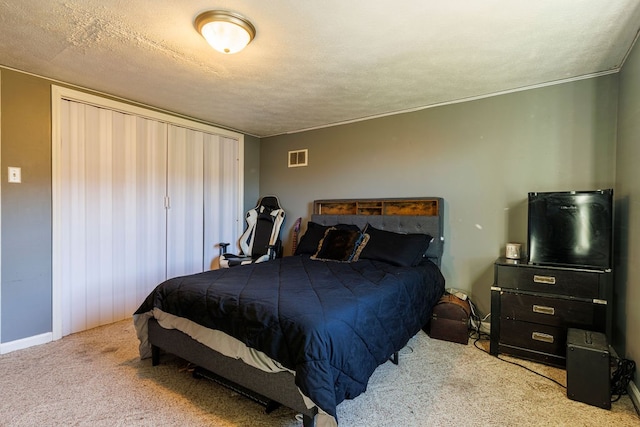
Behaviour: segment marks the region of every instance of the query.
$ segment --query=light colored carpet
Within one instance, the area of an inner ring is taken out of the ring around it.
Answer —
[[[69,336],[55,342],[0,356],[0,426],[213,426],[217,427],[260,426],[292,427],[301,425],[292,411],[282,407],[267,416],[261,406],[211,381],[193,379],[183,361],[165,355],[160,366],[152,367],[151,361],[138,359],[137,341],[131,320],[127,320]],[[366,393],[339,406],[340,427],[428,426],[640,426],[640,420],[628,395],[615,403],[610,411],[567,399],[565,389],[548,380],[486,354],[475,347],[431,339],[421,331],[401,353],[399,367],[387,362],[374,373]],[[565,371],[533,363],[522,362],[537,370],[565,384]]]

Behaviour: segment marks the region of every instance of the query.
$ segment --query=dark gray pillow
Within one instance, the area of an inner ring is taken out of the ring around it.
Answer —
[[[418,265],[429,246],[433,236],[425,234],[406,234],[398,233],[377,229],[369,224],[365,228],[364,233],[370,234],[369,241],[360,254],[360,259],[367,259],[387,262],[397,266],[414,266]]]
[[[304,254],[313,255],[318,251],[320,242],[324,237],[326,230],[332,227],[339,229],[344,229],[356,231],[361,231],[357,225],[344,224],[340,224],[332,226],[326,226],[310,221],[307,223],[307,229],[305,233],[301,238],[298,244],[294,255],[299,255]]]

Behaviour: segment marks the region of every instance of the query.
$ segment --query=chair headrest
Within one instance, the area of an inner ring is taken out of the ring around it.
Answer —
[[[276,196],[264,196],[260,201],[258,205],[259,206],[264,206],[270,209],[271,210],[281,209],[281,207],[278,200]]]

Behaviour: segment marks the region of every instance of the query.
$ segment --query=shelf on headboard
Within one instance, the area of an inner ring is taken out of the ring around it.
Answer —
[[[314,214],[337,215],[399,215],[422,216],[435,216],[439,215],[439,199],[431,198],[394,198],[390,199],[341,199],[319,200],[314,201]]]

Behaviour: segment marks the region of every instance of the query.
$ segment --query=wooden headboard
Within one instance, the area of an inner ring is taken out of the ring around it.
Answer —
[[[332,225],[340,223],[357,224],[362,230],[368,223],[377,228],[390,231],[406,233],[422,233],[431,235],[433,239],[425,255],[440,267],[443,253],[444,237],[443,233],[444,213],[443,199],[436,197],[419,197],[414,198],[346,199],[331,199],[314,201],[314,206],[311,220],[322,225]]]

